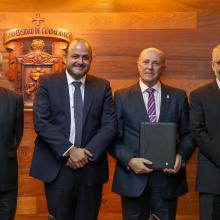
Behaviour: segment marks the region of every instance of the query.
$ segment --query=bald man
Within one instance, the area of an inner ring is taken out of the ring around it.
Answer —
[[[194,138],[198,146],[199,150],[198,164],[197,175],[196,188],[199,193],[200,203],[200,220],[220,220],[220,148],[220,117],[219,113],[220,107],[220,45],[217,45],[212,52],[212,60],[211,65],[216,79],[210,83],[197,89],[190,94],[190,101],[191,105],[190,116],[190,127]]]
[[[41,77],[33,108],[34,114],[34,124],[37,135],[31,169],[30,175],[43,181],[44,183],[48,208],[50,216],[57,220],[97,220],[102,197],[102,188],[104,183],[108,181],[108,163],[106,150],[116,135],[116,119],[113,105],[112,94],[109,82],[105,80],[88,74],[92,60],[92,52],[91,47],[88,42],[82,39],[75,39],[67,46],[65,59],[66,65],[66,71],[52,74]]]
[[[146,220],[153,214],[163,220],[174,220],[176,215],[177,200],[178,196],[185,194],[187,189],[185,164],[194,148],[194,144],[188,129],[188,119],[189,117],[187,97],[184,91],[164,85],[160,81],[160,77],[166,68],[164,51],[154,48],[149,48],[143,50],[140,54],[137,64],[140,77],[139,81],[131,87],[116,91],[115,96],[116,114],[117,112],[119,134],[112,147],[110,152],[117,162],[113,183],[113,191],[121,195],[123,220]],[[173,122],[177,124],[177,129],[176,160],[173,169],[153,170],[148,166],[152,163],[147,159],[139,157],[140,122],[150,122],[154,123],[161,122]],[[152,116],[148,107],[148,101],[153,97],[155,108],[155,112]],[[149,92],[151,90],[151,98]]]

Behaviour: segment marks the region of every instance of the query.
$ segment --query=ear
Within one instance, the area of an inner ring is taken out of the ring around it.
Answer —
[[[213,71],[215,72],[215,64],[212,60],[211,62],[211,66]]]
[[[64,64],[66,64],[66,55],[64,55],[63,60]]]
[[[136,63],[138,71],[140,72],[140,67],[141,69],[140,64],[141,66],[139,59]]]

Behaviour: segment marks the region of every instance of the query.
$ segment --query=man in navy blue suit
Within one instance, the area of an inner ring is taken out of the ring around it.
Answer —
[[[189,114],[187,97],[184,91],[164,85],[160,81],[160,77],[165,69],[165,55],[163,51],[155,48],[148,48],[141,52],[137,63],[140,77],[139,82],[128,88],[116,91],[115,96],[115,103],[118,122],[118,136],[112,147],[110,148],[110,152],[117,162],[113,182],[113,191],[121,195],[123,220],[145,220],[149,218],[151,214],[154,214],[162,220],[174,220],[176,215],[177,200],[178,196],[185,194],[187,192],[187,188],[185,164],[192,152],[194,145],[188,127]],[[177,123],[177,130],[176,161],[173,169],[165,169],[160,171],[150,169],[151,161],[139,157],[140,122],[173,122]]]
[[[66,50],[65,63],[66,61],[66,71],[62,73],[57,73],[44,76],[40,78],[39,85],[34,104],[34,123],[37,136],[35,144],[36,144],[31,167],[30,175],[43,181],[45,186],[45,191],[49,213],[57,220],[96,220],[101,203],[103,183],[108,182],[108,164],[106,150],[115,137],[117,128],[115,115],[112,98],[112,94],[109,82],[105,80],[87,74],[89,70],[92,59],[92,51],[88,42],[82,39],[76,39],[69,44]]]

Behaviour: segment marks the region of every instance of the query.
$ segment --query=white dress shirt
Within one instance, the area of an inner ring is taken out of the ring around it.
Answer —
[[[152,88],[154,88],[155,89],[154,94],[155,101],[156,113],[156,122],[158,122],[160,114],[161,98],[161,84],[159,80]],[[146,91],[149,87],[145,84],[143,82],[141,78],[140,77],[139,84],[141,89],[144,102],[146,109],[146,115],[147,113],[147,109],[148,97],[149,95],[147,91]]]
[[[63,155],[63,156],[67,156],[66,155],[70,149],[71,148],[74,146],[75,134],[75,125],[74,108],[74,94],[75,88],[73,84],[71,83],[74,81],[80,81],[82,83],[80,88],[81,90],[82,96],[82,100],[84,103],[84,93],[85,85],[86,75],[81,78],[82,79],[76,80],[69,74],[67,70],[66,69],[66,74],[68,86],[69,91],[70,105],[71,122],[70,125],[70,132],[69,141],[73,144]]]
[[[219,90],[220,90],[220,82],[217,77],[216,80]]]

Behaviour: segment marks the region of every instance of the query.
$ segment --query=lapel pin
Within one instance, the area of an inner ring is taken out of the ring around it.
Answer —
[[[167,93],[166,98],[169,99],[170,97],[169,93],[168,95]]]

